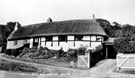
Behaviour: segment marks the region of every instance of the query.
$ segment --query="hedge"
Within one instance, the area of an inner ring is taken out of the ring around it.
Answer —
[[[119,38],[114,40],[114,47],[117,52],[122,53],[135,53],[135,41],[133,41],[129,38],[125,37],[126,38]]]

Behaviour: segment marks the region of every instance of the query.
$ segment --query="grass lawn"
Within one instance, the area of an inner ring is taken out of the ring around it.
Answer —
[[[12,57],[8,55],[5,55],[5,54],[1,56],[11,59],[23,61],[35,63],[42,64],[50,65],[54,66],[65,67],[70,68],[70,62],[61,61],[65,58],[58,59],[60,60],[51,58],[47,59],[39,59],[41,60],[35,59],[28,59],[22,58]],[[77,68],[77,65],[74,67],[72,68]]]
[[[13,62],[1,59],[0,60],[0,70],[8,71],[21,72],[30,72],[28,73],[33,72],[39,72],[39,69],[36,68],[32,66],[21,63]]]

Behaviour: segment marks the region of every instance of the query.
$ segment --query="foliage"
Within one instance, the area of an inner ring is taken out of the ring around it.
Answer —
[[[122,25],[117,22],[113,22],[113,25],[111,25],[109,21],[104,19],[96,19],[96,20],[99,24],[105,31],[108,35],[108,36],[113,37],[131,37],[135,36],[134,33],[135,35],[135,26],[127,24],[123,25]]]
[[[66,57],[67,56],[65,51],[64,53],[64,51],[61,47],[61,49],[55,52],[55,56],[58,58],[62,57]]]
[[[10,71],[14,71],[27,72],[37,72],[40,71],[36,68],[32,66],[27,65],[22,63],[12,62],[4,60],[0,60],[0,69],[3,70]]]
[[[54,52],[53,54],[49,49],[45,47],[46,48],[40,47],[40,49],[38,49],[34,47],[30,48],[31,49],[27,48],[24,48],[22,52],[18,57],[26,58],[35,59],[47,59],[54,56]]]
[[[85,53],[87,49],[85,46],[82,46],[78,48],[77,51],[78,55],[85,55]]]
[[[135,27],[131,25],[127,24],[125,26],[124,24],[122,29],[123,37],[134,37],[135,31]]]
[[[110,24],[110,22],[104,19],[96,19],[96,20],[99,24],[105,31],[108,35],[108,36],[113,37],[121,37],[122,35],[121,26],[122,25],[117,22],[113,22],[113,25]]]
[[[109,27],[111,26],[110,22],[107,20],[99,18],[100,19],[96,19],[96,21],[100,24],[98,25],[102,25],[100,26],[105,30]]]
[[[135,41],[133,41],[129,38],[125,37],[126,38],[121,38],[114,40],[114,48],[115,48],[117,52],[124,53],[135,53],[135,46],[134,48],[135,44]]]

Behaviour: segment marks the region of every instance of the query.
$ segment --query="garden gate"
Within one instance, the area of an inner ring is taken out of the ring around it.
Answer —
[[[90,68],[90,53],[85,53],[85,55],[78,55],[78,67],[81,68]]]
[[[127,69],[131,68],[129,69],[135,69],[135,54],[124,54],[118,53],[117,58],[117,68],[118,72],[121,68],[129,68]]]

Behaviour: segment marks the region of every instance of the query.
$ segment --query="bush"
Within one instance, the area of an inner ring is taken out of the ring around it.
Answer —
[[[85,55],[86,49],[86,47],[84,46],[82,46],[78,48],[77,51],[78,55]]]
[[[30,48],[24,48],[22,52],[19,56],[20,57],[25,58],[38,59],[47,59],[54,56],[54,54],[52,50],[51,52],[48,48],[44,47],[46,48],[41,47],[38,49],[34,47],[32,48],[28,49]]]
[[[135,53],[135,46],[134,48],[135,44],[135,41],[133,41],[129,38],[125,37],[127,38],[121,38],[114,40],[114,47],[117,52],[122,53]]]

